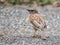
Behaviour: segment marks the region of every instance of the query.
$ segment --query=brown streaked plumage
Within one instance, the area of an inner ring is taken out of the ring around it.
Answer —
[[[43,30],[46,26],[45,20],[41,17],[43,16],[40,16],[36,10],[27,10],[29,11],[31,15],[29,16],[29,20],[32,25],[33,29],[34,27],[35,32],[38,30]],[[35,34],[34,33],[33,37],[39,36]]]

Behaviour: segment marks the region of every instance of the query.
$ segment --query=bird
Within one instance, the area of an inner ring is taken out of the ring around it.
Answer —
[[[41,15],[39,15],[38,11],[37,11],[33,9],[31,10],[32,9],[28,10],[29,14],[30,12],[29,21],[33,28],[35,32],[34,33],[32,36],[33,37],[38,37],[39,35],[40,34],[35,34],[38,30],[43,31],[44,28],[46,28],[46,23],[44,19]]]

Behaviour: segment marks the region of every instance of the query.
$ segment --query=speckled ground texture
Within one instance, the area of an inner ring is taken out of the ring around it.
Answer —
[[[36,9],[41,16],[43,16],[47,25],[47,29],[46,27],[43,32],[44,32],[44,36],[48,36],[50,37],[46,39],[48,40],[43,40],[40,38],[34,38],[31,36],[34,32],[34,30],[30,24],[29,21],[29,15],[30,15],[28,11],[25,9],[29,9],[34,7],[23,6],[13,5],[15,6],[10,6],[2,5],[1,3],[0,8],[0,45],[60,45],[60,7],[47,6],[43,7],[39,6],[41,7],[36,7]]]

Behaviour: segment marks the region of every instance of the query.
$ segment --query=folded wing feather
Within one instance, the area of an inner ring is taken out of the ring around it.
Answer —
[[[36,27],[40,27],[42,25],[40,24],[35,20],[33,20],[33,22],[35,26]]]

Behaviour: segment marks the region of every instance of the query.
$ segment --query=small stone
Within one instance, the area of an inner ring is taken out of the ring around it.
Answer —
[[[49,27],[51,26],[47,26],[47,29],[51,28]]]
[[[57,16],[58,20],[60,17],[58,16]]]

